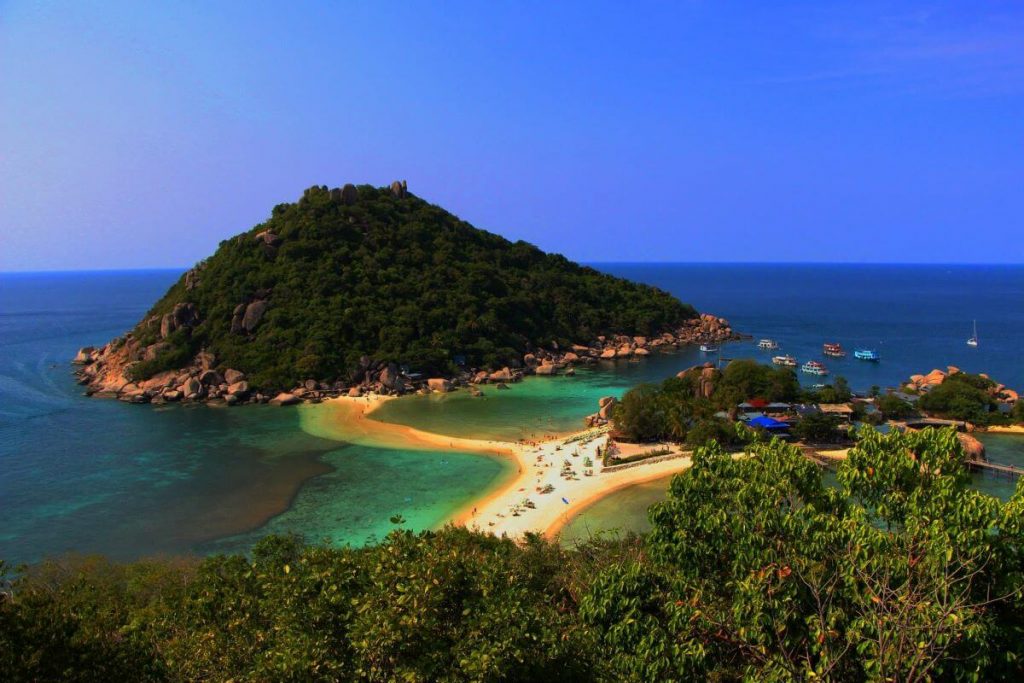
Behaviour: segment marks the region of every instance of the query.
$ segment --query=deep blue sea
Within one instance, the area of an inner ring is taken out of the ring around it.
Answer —
[[[70,360],[80,346],[102,344],[130,328],[179,275],[180,270],[113,273],[0,274],[0,558],[23,562],[66,551],[99,552],[123,559],[156,554],[242,550],[263,531],[295,531],[337,543],[362,543],[388,532],[390,515],[401,514],[423,528],[441,523],[452,508],[505,476],[504,466],[493,459],[466,454],[397,451],[356,446],[311,436],[300,429],[296,411],[259,406],[231,409],[198,406],[137,406],[83,397],[71,374]],[[773,337],[797,359],[819,358],[823,341],[838,341],[848,348],[868,345],[883,354],[878,365],[853,360],[825,361],[835,374],[846,376],[856,390],[897,384],[910,375],[953,364],[972,372],[985,372],[1012,387],[1024,389],[1024,267],[783,265],[599,264],[601,270],[657,285],[701,309],[728,318],[736,329],[753,335],[755,341],[725,345],[723,356],[768,358],[754,346],[758,337]],[[595,383],[621,392],[637,381],[656,379],[703,360],[695,349],[646,364],[632,364],[580,382],[578,396],[570,384],[558,388],[561,416],[591,413]],[[466,403],[495,429],[500,428],[501,401],[530,401],[530,391],[513,389],[487,407]],[[1024,438],[1002,437],[991,441],[1000,461],[1024,462]],[[977,320],[980,347],[966,347],[973,320]],[[543,429],[541,403],[518,414],[538,413],[536,428]],[[1007,493],[1007,483],[981,483],[999,495]]]

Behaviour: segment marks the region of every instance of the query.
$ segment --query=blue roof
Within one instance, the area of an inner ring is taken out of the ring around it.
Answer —
[[[765,416],[760,416],[750,420],[747,425],[754,427],[760,427],[766,429],[774,429],[787,428],[789,427],[788,423],[773,419],[773,418]]]

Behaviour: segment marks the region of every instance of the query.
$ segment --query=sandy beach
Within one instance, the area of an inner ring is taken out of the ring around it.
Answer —
[[[1006,434],[1024,435],[1024,425],[1000,425],[994,426],[987,427],[985,431],[989,433]]]
[[[530,531],[552,537],[579,512],[600,498],[622,488],[664,477],[688,468],[691,460],[686,455],[603,473],[597,453],[608,437],[591,429],[536,442],[513,442],[453,437],[373,419],[372,412],[391,397],[372,395],[358,398],[343,397],[324,402],[330,410],[317,409],[304,412],[303,427],[312,433],[363,445],[426,450],[456,450],[511,458],[516,468],[514,475],[490,492],[484,492],[448,521],[481,531],[518,539]],[[585,464],[587,457],[592,464],[588,469]]]

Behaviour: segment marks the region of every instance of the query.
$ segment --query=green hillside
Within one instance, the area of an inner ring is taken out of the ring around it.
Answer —
[[[346,186],[343,190],[312,186],[298,202],[277,205],[266,222],[221,243],[216,253],[181,278],[152,309],[134,333],[146,347],[161,343],[132,372],[137,380],[187,364],[201,348],[213,352],[219,365],[243,370],[257,387],[285,387],[309,377],[331,381],[347,377],[362,356],[403,363],[420,372],[451,373],[458,359],[470,366],[500,365],[519,358],[529,347],[592,341],[597,335],[617,333],[649,335],[671,329],[697,314],[692,307],[655,288],[609,276],[523,242],[513,242],[474,227],[446,211],[412,195],[398,184],[388,188]]]

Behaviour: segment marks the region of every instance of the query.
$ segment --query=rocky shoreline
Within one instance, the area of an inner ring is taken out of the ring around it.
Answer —
[[[453,376],[424,378],[404,371],[395,362],[385,362],[365,357],[347,381],[327,382],[312,378],[285,392],[250,385],[243,371],[219,365],[214,353],[199,352],[187,367],[158,373],[145,380],[132,381],[129,370],[138,363],[154,357],[161,351],[160,340],[145,347],[132,331],[102,347],[83,347],[74,359],[76,377],[88,396],[112,398],[131,403],[218,402],[229,405],[252,403],[291,405],[303,402],[315,402],[343,395],[360,396],[369,393],[393,395],[450,391],[464,385],[474,396],[483,393],[478,385],[493,384],[500,390],[526,376],[573,375],[577,367],[597,364],[603,361],[641,359],[654,353],[673,351],[685,345],[741,339],[726,320],[709,314],[701,314],[675,330],[653,337],[616,335],[599,337],[587,345],[576,344],[565,350],[554,344],[548,349],[534,349],[524,355],[521,361],[498,369],[466,370]],[[195,312],[180,308],[158,320],[162,338],[179,328],[190,324]]]

